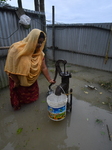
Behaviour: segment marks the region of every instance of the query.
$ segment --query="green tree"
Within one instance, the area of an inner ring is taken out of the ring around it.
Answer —
[[[7,2],[9,0],[0,0],[0,2]]]
[[[6,0],[0,0],[0,2],[6,2]]]

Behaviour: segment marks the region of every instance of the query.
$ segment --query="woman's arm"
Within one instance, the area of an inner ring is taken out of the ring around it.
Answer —
[[[49,74],[48,69],[45,63],[45,58],[42,62],[42,72],[48,81],[48,82],[53,83],[54,83],[56,82],[52,79],[51,78]]]

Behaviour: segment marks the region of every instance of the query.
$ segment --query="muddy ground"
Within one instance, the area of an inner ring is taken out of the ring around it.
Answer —
[[[112,108],[111,110],[112,104],[112,87],[111,83],[112,79],[112,73],[73,65],[67,64],[65,69],[72,73],[72,78],[70,78],[70,83],[69,87],[73,89],[73,97],[72,112],[67,112],[65,119],[61,121],[56,122],[49,119],[48,114],[46,98],[46,94],[48,90],[49,84],[41,73],[38,81],[40,89],[40,97],[36,102],[22,106],[21,110],[17,111],[13,110],[10,104],[10,99],[8,86],[0,91],[0,150],[61,150],[112,150]],[[54,63],[50,61],[46,62],[50,72],[50,74],[54,79],[54,74],[55,70],[54,67]],[[58,75],[56,80],[56,84],[52,86],[53,91],[59,84],[61,79],[59,75]]]

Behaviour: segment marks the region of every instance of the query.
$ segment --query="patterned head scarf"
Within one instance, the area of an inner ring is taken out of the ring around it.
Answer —
[[[36,52],[37,53],[33,53],[35,52],[39,37],[40,33],[43,32],[45,36],[45,34],[44,32],[38,29],[33,29],[27,36],[26,38],[25,38],[21,41],[15,43],[11,45],[10,49],[9,49],[7,57],[4,71],[8,73],[9,75],[10,73],[13,74],[18,75],[18,77],[20,81],[20,85],[23,86],[29,86],[33,84],[37,79],[41,71],[41,67],[44,56],[43,50],[45,45],[45,39],[41,46]]]

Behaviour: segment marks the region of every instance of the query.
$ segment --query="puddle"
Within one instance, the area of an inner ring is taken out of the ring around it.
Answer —
[[[101,150],[112,149],[112,141],[109,140],[108,132],[107,130],[107,126],[105,125],[108,125],[111,132],[112,134],[112,125],[111,127],[112,121],[112,113],[96,107],[94,106],[92,106],[88,103],[83,101],[77,100],[74,101],[74,102],[72,114],[69,121],[69,125],[67,128],[67,134],[68,138],[66,140],[65,138],[65,142],[69,148],[71,145],[75,147],[76,146],[81,150],[94,150],[96,149]],[[102,122],[97,123],[97,119],[102,120]],[[68,115],[67,118],[69,117]]]
[[[85,102],[81,100],[78,100],[73,97],[73,101],[72,112],[67,114],[64,120],[57,122],[50,120],[48,116],[47,106],[46,99],[46,94],[44,91],[40,95],[39,100],[31,104],[23,106],[21,110],[17,111],[13,111],[10,105],[9,96],[5,97],[5,100],[1,95],[2,99],[0,103],[1,106],[0,111],[0,150],[38,150],[36,149],[43,150],[47,149],[50,150],[105,150],[112,150],[112,141],[109,140],[109,138],[106,125],[108,125],[110,132],[112,136],[112,112],[101,109],[91,105],[90,103]],[[18,135],[17,130],[21,128],[23,129]],[[101,120],[103,122],[96,122],[97,119]],[[8,91],[6,90],[3,94]]]

